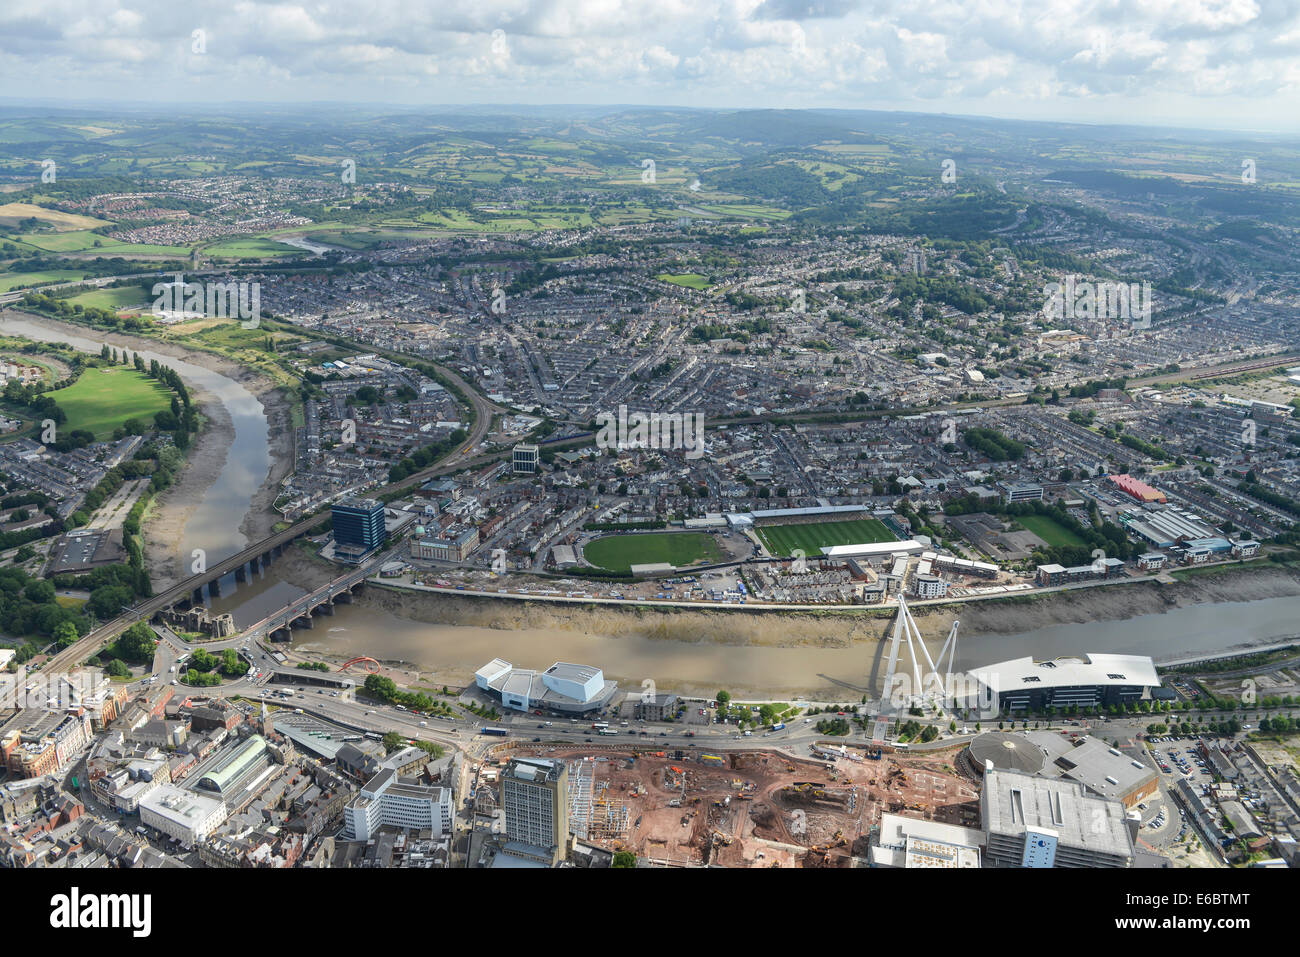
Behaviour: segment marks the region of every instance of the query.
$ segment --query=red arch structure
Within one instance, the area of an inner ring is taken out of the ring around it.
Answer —
[[[346,662],[340,667],[340,671],[345,671],[352,665],[361,662],[365,662],[365,669],[368,674],[377,674],[380,670],[380,665],[378,661],[368,656],[358,656]]]

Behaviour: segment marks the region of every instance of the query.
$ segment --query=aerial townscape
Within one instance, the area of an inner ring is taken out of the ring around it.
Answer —
[[[894,13],[870,82],[846,38],[874,30],[859,5],[706,4],[711,39],[613,20],[581,3],[461,5],[458,26],[378,3],[371,24],[289,4],[190,14],[124,1],[102,29],[101,82],[79,67],[0,101],[0,869],[152,871],[155,897],[210,869],[641,869],[1120,869],[1134,892],[1102,916],[1153,915],[1181,870],[1216,874],[1211,891],[1243,887],[1246,871],[1300,867],[1300,134],[1294,109],[1297,20],[1190,19],[1231,58],[1289,34],[1291,82],[1268,94],[1235,74],[1202,100],[1192,42],[1159,18],[1103,26],[1118,47],[1088,60],[1065,40],[985,96],[970,78],[990,62],[914,41],[926,14]],[[0,30],[34,38],[16,61],[56,73],[80,52],[98,7],[70,2],[49,15],[0,12]],[[1013,51],[989,11],[925,35]],[[1216,892],[1182,928],[1249,928]],[[75,892],[51,926],[107,926]],[[1137,34],[1177,65],[1133,66]],[[933,55],[962,97],[931,87]],[[1265,103],[1231,106],[1246,86]]]

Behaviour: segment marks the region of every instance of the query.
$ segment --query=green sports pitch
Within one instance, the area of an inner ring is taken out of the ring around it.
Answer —
[[[859,544],[898,541],[897,537],[877,518],[818,523],[760,526],[753,529],[769,553],[774,556],[791,556],[797,548],[808,558],[819,556],[822,548],[837,545]]]
[[[710,535],[693,532],[677,533],[652,533],[618,534],[600,537],[583,547],[583,556],[593,565],[612,571],[628,572],[633,564],[648,564],[666,562],[680,568],[702,561],[710,563],[721,561],[724,557],[718,545]]]

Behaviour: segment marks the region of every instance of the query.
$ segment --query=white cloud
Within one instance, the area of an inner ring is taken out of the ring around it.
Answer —
[[[946,110],[959,101],[969,111],[1016,112],[1015,103],[1033,104],[1037,116],[1056,105],[1062,119],[1133,115],[1175,120],[1174,104],[1186,120],[1294,124],[1300,36],[1300,0],[1262,4],[1256,0],[444,0],[423,6],[400,0],[202,0],[184,7],[169,0],[8,0],[0,9],[0,88],[6,95],[114,99],[193,99],[196,74],[204,76],[199,95],[214,99],[385,101],[399,89],[405,102],[683,103],[722,106],[827,106]],[[190,33],[200,27],[208,32],[208,55],[200,65],[190,53]],[[1257,105],[1256,115],[1243,115],[1241,102]]]

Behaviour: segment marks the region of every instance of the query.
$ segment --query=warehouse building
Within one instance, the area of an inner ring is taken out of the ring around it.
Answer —
[[[1166,503],[1167,499],[1165,494],[1142,481],[1128,474],[1108,475],[1108,480],[1121,491],[1133,498],[1144,503]]]

